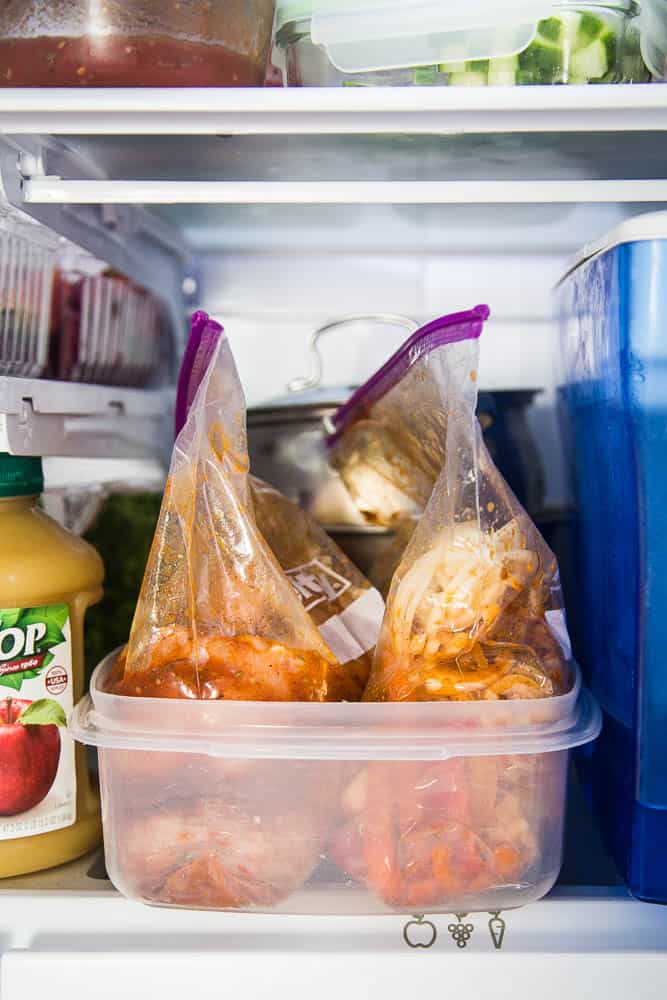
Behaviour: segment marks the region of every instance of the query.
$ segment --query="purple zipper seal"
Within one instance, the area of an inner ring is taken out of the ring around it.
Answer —
[[[425,355],[442,346],[480,337],[485,321],[490,317],[490,308],[482,303],[470,310],[439,317],[422,327],[412,334],[381,368],[356,390],[347,402],[340,406],[331,419],[334,430],[326,439],[327,446],[332,447],[340,436],[349,426],[367,415],[371,407],[401,380],[414,364]]]
[[[220,338],[224,333],[224,328],[204,311],[197,311],[191,318],[191,330],[182,361],[178,380],[175,413],[175,436],[176,438],[186,423],[188,413]]]

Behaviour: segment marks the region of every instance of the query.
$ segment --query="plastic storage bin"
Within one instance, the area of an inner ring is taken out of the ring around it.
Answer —
[[[274,12],[274,0],[186,0],[166,3],[162,0],[123,0],[107,4],[91,0],[60,0],[56,3],[39,0],[27,0],[23,3],[3,4],[0,13],[0,86],[70,87],[75,86],[239,86],[263,83]]]
[[[10,209],[0,207],[0,374],[13,376],[38,377],[45,371],[49,356],[49,330],[56,251],[58,243],[57,237],[45,229],[24,219]]]
[[[667,77],[667,0],[643,0],[641,14],[641,52],[646,65],[655,79],[662,80]]]
[[[411,0],[392,6],[384,0],[326,0],[277,0],[275,63],[282,59],[285,69],[284,78],[288,86],[395,85],[431,84],[467,86],[645,81],[649,76],[639,53],[639,5],[632,0],[582,3],[556,2],[551,5],[535,0],[515,0],[502,6],[504,15],[500,21],[495,0],[470,0],[465,5]]]
[[[578,505],[577,579],[583,646],[577,650],[587,679],[605,714],[605,726],[590,763],[592,790],[606,840],[634,895],[667,903],[667,677],[663,655],[667,644],[667,462],[665,458],[665,428],[667,424],[667,342],[663,318],[667,303],[667,212],[634,218],[582,252],[561,285],[563,348],[567,375],[561,393]]]
[[[125,895],[151,903],[233,909],[258,909],[300,913],[461,912],[502,909],[539,899],[555,883],[561,863],[566,773],[570,748],[593,740],[600,730],[599,709],[581,685],[577,667],[572,691],[554,699],[474,703],[368,704],[263,703],[131,698],[104,693],[103,686],[116,654],[112,654],[94,671],[90,696],[75,710],[70,729],[78,740],[98,747],[107,866],[112,881]]]
[[[161,312],[157,300],[148,292],[119,275],[111,273],[84,273],[83,268],[101,269],[92,259],[80,268],[74,267],[59,272],[56,283],[52,353],[53,369],[58,378],[74,381],[129,386],[142,386],[146,384],[163,354]]]

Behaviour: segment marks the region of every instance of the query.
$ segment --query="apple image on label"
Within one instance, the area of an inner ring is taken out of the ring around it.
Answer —
[[[0,700],[0,816],[14,816],[33,808],[45,798],[53,784],[57,773],[61,749],[61,740],[57,722],[48,724],[37,723],[39,716],[34,712],[28,715],[31,706],[38,706],[38,702],[12,698]]]

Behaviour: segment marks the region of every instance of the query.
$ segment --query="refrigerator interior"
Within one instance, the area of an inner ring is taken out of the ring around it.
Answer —
[[[418,322],[488,301],[492,316],[481,342],[480,389],[541,389],[529,416],[547,474],[545,506],[563,509],[571,499],[561,456],[555,401],[560,347],[553,289],[574,252],[630,215],[661,208],[667,200],[667,89],[659,86],[472,90],[144,91],[5,91],[0,94],[0,177],[8,202],[135,279],[162,298],[179,355],[190,309],[202,307],[225,324],[250,406],[285,395],[289,381],[309,372],[308,337],[318,326],[341,315],[378,312],[403,314]],[[75,996],[94,977],[99,998],[152,987],[173,998],[196,983],[197,997],[219,996],[222,975],[253,998],[283,993],[335,995],[343,984],[355,996],[426,989],[456,988],[462,996],[502,996],[493,964],[500,953],[513,996],[532,994],[625,997],[640,982],[642,997],[662,996],[667,985],[667,909],[630,900],[605,852],[581,789],[572,778],[565,867],[553,894],[523,911],[433,918],[437,940],[422,917],[306,917],[193,912],[143,907],[120,897],[105,878],[99,858],[0,884],[2,912],[12,917],[0,923],[0,994],[4,1000],[31,995],[48,976],[52,996]],[[152,474],[169,454],[174,372],[144,391],[0,377],[0,448],[17,453],[142,461]],[[323,384],[344,387],[362,382],[404,339],[401,331],[362,325],[332,334],[322,342]],[[465,968],[453,958],[473,953]]]

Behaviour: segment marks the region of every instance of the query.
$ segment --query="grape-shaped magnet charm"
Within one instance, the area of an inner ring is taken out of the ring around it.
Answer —
[[[407,945],[413,949],[420,948],[428,949],[435,943],[437,936],[437,930],[435,925],[429,920],[425,919],[423,914],[418,914],[405,924],[403,931],[403,936]]]
[[[500,916],[500,911],[491,911],[491,918],[488,923],[489,929],[494,945],[495,949],[500,950],[502,947],[506,929],[506,923]]]
[[[474,926],[469,923],[464,925],[463,920],[468,914],[456,914],[458,923],[448,925],[448,930],[456,944],[460,948],[465,948],[474,930]]]

